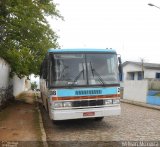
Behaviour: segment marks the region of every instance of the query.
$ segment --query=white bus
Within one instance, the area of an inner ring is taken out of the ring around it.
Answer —
[[[117,55],[115,51],[110,49],[49,49],[47,54],[41,66],[40,83],[40,88],[43,104],[45,108],[49,114],[50,118],[55,121],[58,120],[63,120],[85,118],[95,118],[95,120],[102,120],[104,116],[120,115],[121,110],[120,105],[120,89],[118,65]]]

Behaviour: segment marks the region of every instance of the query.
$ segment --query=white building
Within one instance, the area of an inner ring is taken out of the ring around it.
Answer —
[[[123,66],[123,81],[130,80],[142,80],[144,76],[144,79],[160,79],[160,64],[150,63],[145,63],[137,62],[127,61],[125,62],[124,62],[122,66]]]
[[[128,100],[132,102],[141,102],[151,104],[160,105],[160,98],[154,97],[151,95],[149,94],[154,92],[151,92],[156,90],[156,91],[160,92],[160,64],[148,63],[146,63],[136,62],[127,61],[123,63],[123,82],[121,83],[121,87],[123,87],[123,99]]]

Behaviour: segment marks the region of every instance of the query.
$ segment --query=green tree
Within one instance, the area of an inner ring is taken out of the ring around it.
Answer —
[[[47,16],[51,16],[57,18],[61,18],[63,19],[52,0],[0,0],[0,57],[4,58],[10,64],[12,69],[11,73],[16,73],[19,77],[23,77],[25,75],[29,75],[32,73],[38,76],[39,72],[40,65],[46,53],[48,48],[55,48],[59,47],[57,40],[58,37],[55,32],[51,29],[49,24],[46,18]]]

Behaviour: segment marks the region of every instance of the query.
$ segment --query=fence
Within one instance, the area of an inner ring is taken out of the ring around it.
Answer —
[[[160,91],[160,80],[148,80],[149,83],[148,88],[150,90],[156,90]]]
[[[148,80],[141,80],[137,81],[133,80],[127,81],[124,82],[124,91],[123,98],[128,100],[140,102],[156,105],[160,105],[160,81],[158,80],[150,79],[146,79]]]
[[[146,103],[146,99],[148,91],[148,81],[146,80],[142,80],[138,81],[128,80],[130,81],[125,81],[124,84],[124,89],[123,98],[126,99],[133,101],[137,101]]]

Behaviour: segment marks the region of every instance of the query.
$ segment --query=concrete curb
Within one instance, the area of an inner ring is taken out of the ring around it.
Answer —
[[[48,147],[48,144],[46,140],[46,135],[43,124],[41,113],[38,107],[39,118],[40,128],[42,136],[41,137],[43,144],[44,147]]]
[[[46,137],[46,133],[44,127],[42,118],[41,113],[39,107],[39,105],[37,105],[37,107],[39,118],[39,122],[41,134],[42,134],[41,139],[43,143],[43,145],[44,147],[48,147],[48,145]],[[36,101],[38,102],[37,95],[35,94]]]
[[[157,110],[160,110],[160,106],[148,104],[140,102],[134,101],[123,99],[119,100],[123,103],[127,103],[130,104],[144,107]]]

